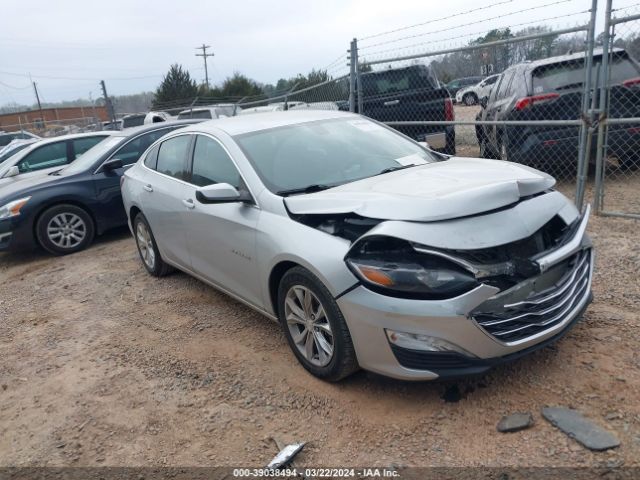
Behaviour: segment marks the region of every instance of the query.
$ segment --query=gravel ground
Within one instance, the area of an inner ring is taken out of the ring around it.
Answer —
[[[291,354],[279,326],[217,291],[180,272],[159,280],[148,276],[138,260],[133,240],[124,229],[103,237],[87,251],[63,258],[53,258],[39,252],[0,255],[0,466],[50,465],[55,466],[144,466],[265,465],[275,453],[272,436],[283,442],[301,440],[310,442],[299,458],[302,464],[317,466],[375,465],[462,466],[640,466],[640,355],[638,347],[640,288],[640,252],[637,221],[595,217],[589,227],[598,253],[594,285],[595,300],[583,319],[560,343],[483,376],[462,381],[407,383],[361,372],[338,384],[326,384],[308,375]],[[600,454],[586,450],[542,419],[539,410],[544,406],[571,406],[618,437],[621,447]],[[516,412],[532,412],[535,424],[531,429],[509,434],[497,433],[496,425],[503,415]]]

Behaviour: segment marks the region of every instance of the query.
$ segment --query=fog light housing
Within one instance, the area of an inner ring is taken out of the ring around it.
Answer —
[[[439,338],[426,335],[403,332],[385,329],[386,336],[391,344],[401,348],[431,352],[456,352],[469,357],[475,357],[475,355],[456,345],[445,340]]]

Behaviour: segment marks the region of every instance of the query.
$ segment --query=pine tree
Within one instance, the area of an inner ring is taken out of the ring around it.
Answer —
[[[154,105],[179,100],[192,99],[197,95],[198,91],[196,83],[191,77],[188,71],[184,70],[180,64],[173,64],[158,87],[154,95]]]

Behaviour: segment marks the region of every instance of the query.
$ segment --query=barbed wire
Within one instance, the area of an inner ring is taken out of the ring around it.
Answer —
[[[589,10],[583,10],[583,11],[541,19],[533,21],[525,22],[518,24],[513,24],[502,27],[498,27],[494,29],[479,31],[463,35],[459,35],[442,39],[433,40],[428,42],[422,42],[374,52],[367,53],[366,55],[371,56],[413,48],[426,45],[436,44],[442,42],[488,34],[493,30],[497,30],[509,28],[525,26],[547,21],[550,21],[586,13],[589,13]],[[518,37],[512,37],[516,42]]]
[[[361,48],[363,50],[387,44],[396,43],[413,38],[417,38],[447,31],[455,30],[460,28],[477,24],[481,22],[485,22],[504,18],[518,14],[536,10],[573,1],[574,0],[558,0],[554,2],[528,8],[491,17],[483,19],[476,20],[472,22],[461,24],[446,28],[403,37],[374,44],[365,46]]]
[[[407,26],[363,37],[358,40],[360,41],[366,41],[366,40],[402,31],[440,21],[446,20],[460,16],[491,8],[495,6],[513,2],[515,0],[504,0],[499,2],[461,12],[444,17],[427,21],[417,24]]]

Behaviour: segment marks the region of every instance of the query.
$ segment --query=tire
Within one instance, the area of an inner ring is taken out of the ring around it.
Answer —
[[[451,129],[451,131],[446,131],[446,143],[444,149],[440,150],[441,153],[448,155],[455,156],[456,154],[455,130]]]
[[[473,93],[468,93],[463,96],[462,101],[466,106],[472,106],[476,104],[477,104],[478,100],[477,96]]]
[[[36,238],[41,247],[50,253],[56,255],[68,255],[86,249],[93,241],[95,234],[95,227],[93,219],[83,208],[69,204],[60,204],[49,208],[42,213],[36,222]]]
[[[138,252],[143,265],[149,274],[156,277],[166,276],[173,271],[173,267],[164,262],[159,251],[151,229],[145,217],[142,213],[138,213],[134,219],[133,224],[133,232]]]
[[[619,154],[618,158],[619,164],[619,168],[623,171],[634,171],[640,168],[640,154],[637,152],[626,152],[623,154]]]
[[[281,325],[290,347],[298,360],[306,370],[315,376],[324,380],[336,382],[350,375],[359,369],[350,334],[343,316],[336,302],[328,290],[316,276],[302,267],[295,267],[286,272],[279,284],[278,295],[278,312]]]

